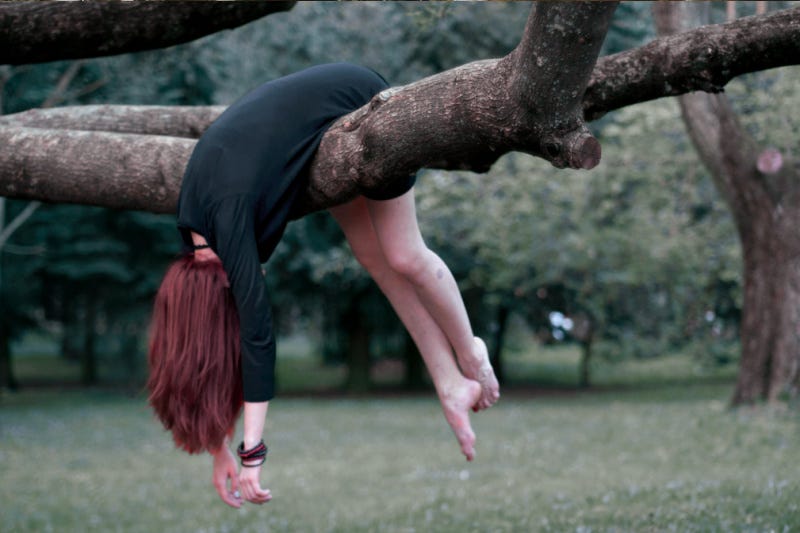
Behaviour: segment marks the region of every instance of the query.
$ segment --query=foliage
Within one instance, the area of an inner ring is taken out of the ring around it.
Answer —
[[[603,338],[615,341],[614,351],[635,348],[634,338],[646,340],[639,355],[652,356],[706,329],[704,319],[708,310],[716,311],[717,286],[723,282],[738,283],[738,250],[730,220],[683,135],[675,104],[661,102],[626,108],[604,127],[602,139],[606,148],[603,164],[590,175],[553,169],[538,160],[522,155],[507,156],[484,177],[435,173],[420,188],[420,207],[423,227],[434,228],[432,241],[460,266],[464,287],[477,286],[491,295],[487,303],[508,302],[531,319],[535,328],[549,328],[549,312],[558,311],[568,315],[587,313],[598,325]]]

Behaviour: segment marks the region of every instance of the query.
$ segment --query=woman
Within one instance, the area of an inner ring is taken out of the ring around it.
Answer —
[[[187,253],[169,268],[155,301],[149,353],[151,406],[179,445],[192,454],[207,450],[214,455],[213,480],[221,499],[237,508],[243,499],[255,503],[270,501],[271,493],[260,486],[260,467],[267,453],[262,437],[269,402],[274,394],[275,346],[268,295],[261,268],[281,238],[298,192],[307,183],[309,166],[325,131],[336,119],[360,107],[388,85],[375,71],[347,63],[316,66],[260,86],[228,108],[209,128],[195,147],[183,180],[178,209],[178,224]],[[391,303],[420,350],[436,388],[446,418],[468,460],[473,459],[475,437],[469,422],[469,410],[486,409],[499,399],[499,388],[482,341],[474,336],[456,284],[445,263],[425,246],[417,226],[413,189],[415,176],[380,190],[362,190],[363,196],[331,210],[359,262],[367,269]],[[238,449],[242,467],[240,474],[228,445],[243,403],[243,440]]]

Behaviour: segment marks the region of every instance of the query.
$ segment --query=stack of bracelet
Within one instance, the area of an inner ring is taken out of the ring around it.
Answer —
[[[244,442],[241,442],[237,449],[238,457],[239,455],[243,467],[255,467],[260,466],[265,462],[268,450],[262,439],[258,445],[248,450],[244,450]],[[261,460],[254,464],[245,464],[245,461],[253,461],[259,459]]]

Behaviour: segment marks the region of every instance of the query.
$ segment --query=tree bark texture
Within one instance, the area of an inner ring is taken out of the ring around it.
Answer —
[[[342,119],[326,134],[303,205],[303,212],[320,210],[357,195],[359,179],[366,185],[383,182],[425,166],[486,170],[497,157],[512,149],[539,153],[556,164],[583,164],[583,155],[596,156],[594,144],[579,127],[556,143],[552,134],[575,120],[574,114],[559,111],[548,119],[541,116],[552,103],[562,110],[574,93],[580,95],[583,62],[573,68],[575,86],[565,97],[548,96],[550,84],[567,87],[566,77],[555,67],[563,64],[561,53],[581,39],[572,35],[545,48],[525,42],[532,39],[543,14],[535,10],[519,48],[506,58],[473,63],[404,87],[390,89],[363,108]],[[37,110],[0,117],[0,181],[0,195],[57,202],[72,202],[173,214],[184,166],[194,143],[176,145],[172,137],[197,138],[224,108],[218,107],[88,106]],[[582,103],[584,114],[591,119],[624,105],[692,90],[717,87],[725,76],[782,65],[797,64],[800,60],[800,7],[717,26],[701,27],[679,36],[662,37],[643,47],[601,59],[593,70]],[[91,147],[60,152],[60,146],[75,147],[75,136],[66,129],[95,130]],[[539,78],[537,93],[511,98],[510,87],[528,86],[519,77]],[[114,133],[154,134],[145,152],[141,143],[122,144]],[[103,163],[85,169],[85,158],[104,153]],[[566,11],[580,11],[584,6],[569,3],[550,7]],[[19,126],[43,130],[33,140],[31,132],[18,132]],[[147,162],[152,147],[163,164]],[[578,22],[591,26],[591,22],[577,15]],[[590,34],[596,39],[598,29],[592,26]],[[163,173],[167,161],[171,174]],[[542,120],[547,127],[533,127]],[[569,57],[581,59],[574,50]],[[550,38],[540,34],[541,43]],[[727,32],[738,35],[733,41]]]
[[[35,128],[8,128],[0,132],[0,146],[4,147],[0,153],[0,175],[12,178],[4,183],[0,195],[11,197],[40,198],[50,201],[70,203],[86,203],[121,209],[139,208],[157,212],[174,212],[183,170],[196,141],[183,138],[70,130],[59,130],[55,136],[51,131]],[[131,181],[131,176],[147,176],[149,179]]]
[[[545,14],[534,10],[520,46],[506,58],[473,63],[404,87],[387,90],[363,108],[340,120],[327,134],[314,165],[311,183],[297,216],[351,199],[363,185],[385,182],[425,166],[486,170],[497,157],[512,149],[538,153],[558,166],[592,164],[596,147],[580,126],[560,137],[551,135],[575,121],[574,115],[561,111],[545,119],[540,116],[552,105],[563,111],[573,93],[580,94],[581,81],[566,97],[547,97],[550,85],[569,86],[559,69],[534,73],[542,79],[530,95],[510,97],[510,87],[531,87],[531,75],[520,70],[564,64],[560,54],[582,38],[573,33],[558,42],[543,34],[537,43],[548,42],[548,48],[530,42],[546,15],[552,23],[564,11],[581,11],[585,6],[570,4],[549,7],[562,11]],[[75,202],[165,213],[174,213],[181,175],[192,149],[174,146],[168,136],[196,138],[221,111],[222,107],[89,106],[29,111],[0,118],[0,145],[9,148],[0,152],[0,195],[60,202]],[[800,7],[718,26],[701,27],[680,36],[665,36],[644,47],[601,59],[595,68],[582,101],[583,113],[592,118],[623,105],[690,90],[709,88],[728,75],[800,62]],[[70,128],[161,135],[152,146],[167,144],[158,151],[164,161],[173,156],[175,172],[169,176],[155,170],[153,164],[125,165],[129,161],[149,158],[139,143],[121,147],[115,135],[93,137],[96,148],[60,154],[58,167],[65,172],[41,174],[33,169],[54,168],[39,160],[55,157],[52,149],[62,143],[63,132],[50,130]],[[83,163],[72,156],[90,156],[93,150],[104,155],[109,166],[95,165],[97,176],[69,171]],[[44,129],[48,132],[32,144],[27,136],[15,137],[15,128],[22,126]],[[119,159],[127,177],[108,181],[104,186],[81,186],[82,182],[100,185],[106,173],[119,177],[113,158]],[[581,77],[580,53],[573,51],[575,81]],[[61,196],[60,191],[81,188],[82,194]],[[691,61],[705,52],[713,61]],[[154,201],[153,190],[165,192]],[[593,25],[576,15],[577,23]],[[597,28],[593,26],[589,34],[597,38]],[[542,120],[547,127],[532,127]],[[650,76],[656,76],[657,83],[649,83]],[[544,95],[538,107],[536,95]],[[729,30],[739,37],[730,40]],[[19,167],[22,158],[28,166]]]
[[[746,17],[730,23],[704,26],[676,35],[664,35],[644,46],[601,58],[597,62],[583,102],[585,117],[592,121],[611,110],[666,96],[675,96],[698,90],[714,93],[721,92],[728,81],[743,74],[800,63],[800,6],[764,15]]]
[[[744,295],[741,331],[742,350],[739,376],[733,400],[735,404],[750,403],[760,400],[775,401],[783,391],[797,394],[800,371],[800,230],[800,162],[784,154],[782,164],[775,168],[759,170],[758,158],[764,153],[741,125],[727,98],[720,94],[693,93],[679,97],[683,118],[690,136],[701,158],[710,171],[714,183],[732,211],[742,246]],[[663,3],[654,7],[659,33],[673,33],[681,30],[687,22],[698,18],[697,7],[679,3]]]
[[[49,130],[73,130],[152,135],[198,139],[208,127],[224,110],[226,106],[162,106],[130,105],[88,105],[33,109],[18,113],[0,116],[0,129],[25,127]]]
[[[468,64],[407,86],[386,90],[362,108],[337,121],[325,136],[312,167],[310,184],[297,216],[345,202],[359,194],[362,188],[401,179],[423,167],[431,167],[485,171],[503,154],[516,149],[542,156],[556,165],[589,168],[599,163],[599,144],[589,133],[581,117],[580,101],[616,4],[612,2],[546,3],[534,7],[519,47],[505,58]],[[48,119],[60,128],[75,120],[76,129],[106,129],[116,122],[110,117],[87,120],[86,113],[54,110],[51,114],[4,117],[0,133],[0,145],[9,148],[0,153],[0,196],[42,198],[54,202],[76,202],[161,212],[174,212],[182,171],[191,151],[161,137],[158,141],[168,144],[158,153],[171,154],[179,171],[167,176],[150,165],[137,171],[126,164],[149,156],[136,148],[121,149],[118,138],[111,134],[107,147],[103,132],[82,140],[97,143],[96,151],[119,159],[120,166],[128,166],[128,185],[115,180],[121,171],[106,167],[113,178],[100,188],[81,185],[87,181],[96,185],[105,181],[103,165],[115,166],[110,161],[92,168],[98,175],[90,177],[84,170],[74,174],[68,167],[85,165],[84,158],[94,154],[93,148],[77,149],[74,132],[42,128]],[[118,126],[124,132],[143,130],[131,125],[162,111],[150,108]],[[196,136],[198,122],[189,118],[178,130],[166,125],[170,135]],[[48,162],[62,146],[69,149],[59,156],[59,173]],[[34,133],[18,126],[22,124],[44,130],[43,136],[33,141]],[[120,113],[108,107],[94,108],[98,115]],[[153,193],[167,185],[163,199],[154,202]],[[77,187],[84,189],[80,196],[59,194]],[[200,109],[208,121],[218,109]],[[191,114],[187,109],[177,109],[172,116]],[[165,120],[156,121],[156,131],[161,132]],[[558,31],[540,31],[557,27]]]
[[[295,2],[211,2],[193,1],[151,2],[66,2],[33,1],[29,2],[0,2],[0,64],[24,64],[112,55],[161,48],[187,42],[218,31],[239,26],[272,13],[291,9]]]
[[[538,151],[558,165],[565,165],[564,153],[581,165],[585,148],[591,157],[595,148],[580,126],[560,144],[551,142],[546,132],[537,143],[530,125],[520,125],[520,117],[531,124],[543,120],[540,116],[553,101],[562,110],[573,96],[543,98],[538,107],[536,97],[550,92],[547,81],[568,86],[560,72],[545,72],[535,92],[524,98],[525,106],[510,97],[508,87],[530,87],[532,75],[517,72],[521,70],[563,64],[560,54],[574,43],[569,39],[552,42],[543,34],[539,42],[549,42],[548,49],[528,42],[542,23],[533,19],[544,16],[534,10],[523,41],[510,57],[470,64],[401,88],[393,88],[338,123],[327,135],[314,167],[311,186],[304,199],[302,212],[319,210],[357,195],[359,179],[369,185],[428,166],[484,170],[507,150]],[[223,107],[167,107],[106,105],[28,111],[0,118],[0,165],[0,195],[58,202],[74,202],[173,214],[182,174],[194,143],[176,145],[172,137],[198,138]],[[641,48],[602,58],[593,70],[582,104],[584,114],[591,118],[632,103],[692,90],[718,87],[722,77],[800,61],[800,7],[720,25],[698,28],[681,36],[665,36]],[[59,146],[74,147],[74,134],[60,129],[96,130],[89,147],[61,152]],[[555,131],[576,120],[570,113],[555,113],[544,130]],[[114,133],[162,135],[126,145]],[[45,130],[33,140],[31,132],[17,131],[18,126]],[[103,162],[88,169],[84,165],[97,154]],[[149,156],[152,148],[163,163],[155,166]],[[563,5],[559,9],[580,11],[581,5]],[[692,62],[704,52],[709,61]],[[576,149],[569,140],[585,143]],[[169,160],[170,173],[164,173],[164,164]],[[576,99],[581,84],[576,81]],[[738,36],[730,40],[729,30]]]

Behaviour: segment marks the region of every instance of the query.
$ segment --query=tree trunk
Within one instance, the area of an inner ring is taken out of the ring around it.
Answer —
[[[490,361],[493,367],[498,382],[502,385],[505,381],[505,374],[502,357],[502,353],[505,342],[505,336],[507,332],[508,319],[510,314],[510,308],[505,305],[500,305],[497,311],[496,324],[496,328],[493,336],[492,349],[490,356]]]
[[[783,392],[792,397],[797,395],[800,360],[800,246],[797,235],[800,224],[800,205],[793,206],[767,205],[749,219],[749,231],[741,236],[744,264],[744,296],[741,332],[742,350],[739,374],[733,400],[734,404],[750,403],[763,399],[772,402],[778,400]],[[786,225],[786,217],[795,221]]]
[[[81,381],[84,386],[91,386],[97,384],[97,366],[95,348],[96,335],[95,328],[96,324],[97,304],[95,298],[90,295],[85,299],[84,334],[83,350],[81,356]]]
[[[141,386],[139,362],[139,340],[143,332],[134,330],[132,326],[126,324],[124,332],[120,333],[122,339],[120,344],[119,355],[120,360],[126,372],[126,383],[129,390],[134,391]]]
[[[0,322],[0,387],[4,387],[11,391],[18,391],[19,385],[14,373],[10,342],[10,333],[6,325]]]
[[[355,297],[344,317],[343,330],[347,332],[346,360],[348,369],[348,374],[345,387],[348,392],[355,393],[362,393],[368,391],[370,387],[370,341],[371,333],[367,325],[360,315],[360,299]]]
[[[572,338],[579,342],[581,349],[581,360],[579,364],[578,380],[580,388],[586,388],[590,387],[591,381],[591,360],[593,353],[593,345],[597,328],[596,321],[593,314],[587,311],[577,311],[570,315],[573,322],[572,328],[570,332]]]
[[[759,400],[776,401],[783,391],[797,395],[800,364],[800,232],[800,170],[797,161],[785,154],[777,154],[771,150],[760,150],[740,123],[725,95],[696,93],[679,97],[683,119],[695,148],[712,175],[714,183],[732,211],[742,246],[744,295],[741,334],[742,349],[739,376],[733,399],[734,404],[751,403]],[[702,19],[704,6],[668,2],[654,7],[658,28],[661,33],[678,32],[690,23]]]
[[[424,373],[424,363],[420,354],[412,338],[406,333],[404,345],[404,387],[409,390],[420,390],[425,388]]]
[[[592,340],[580,342],[581,350],[581,356],[579,376],[579,386],[582,388],[589,388],[591,384],[590,375],[590,365],[592,353]]]

